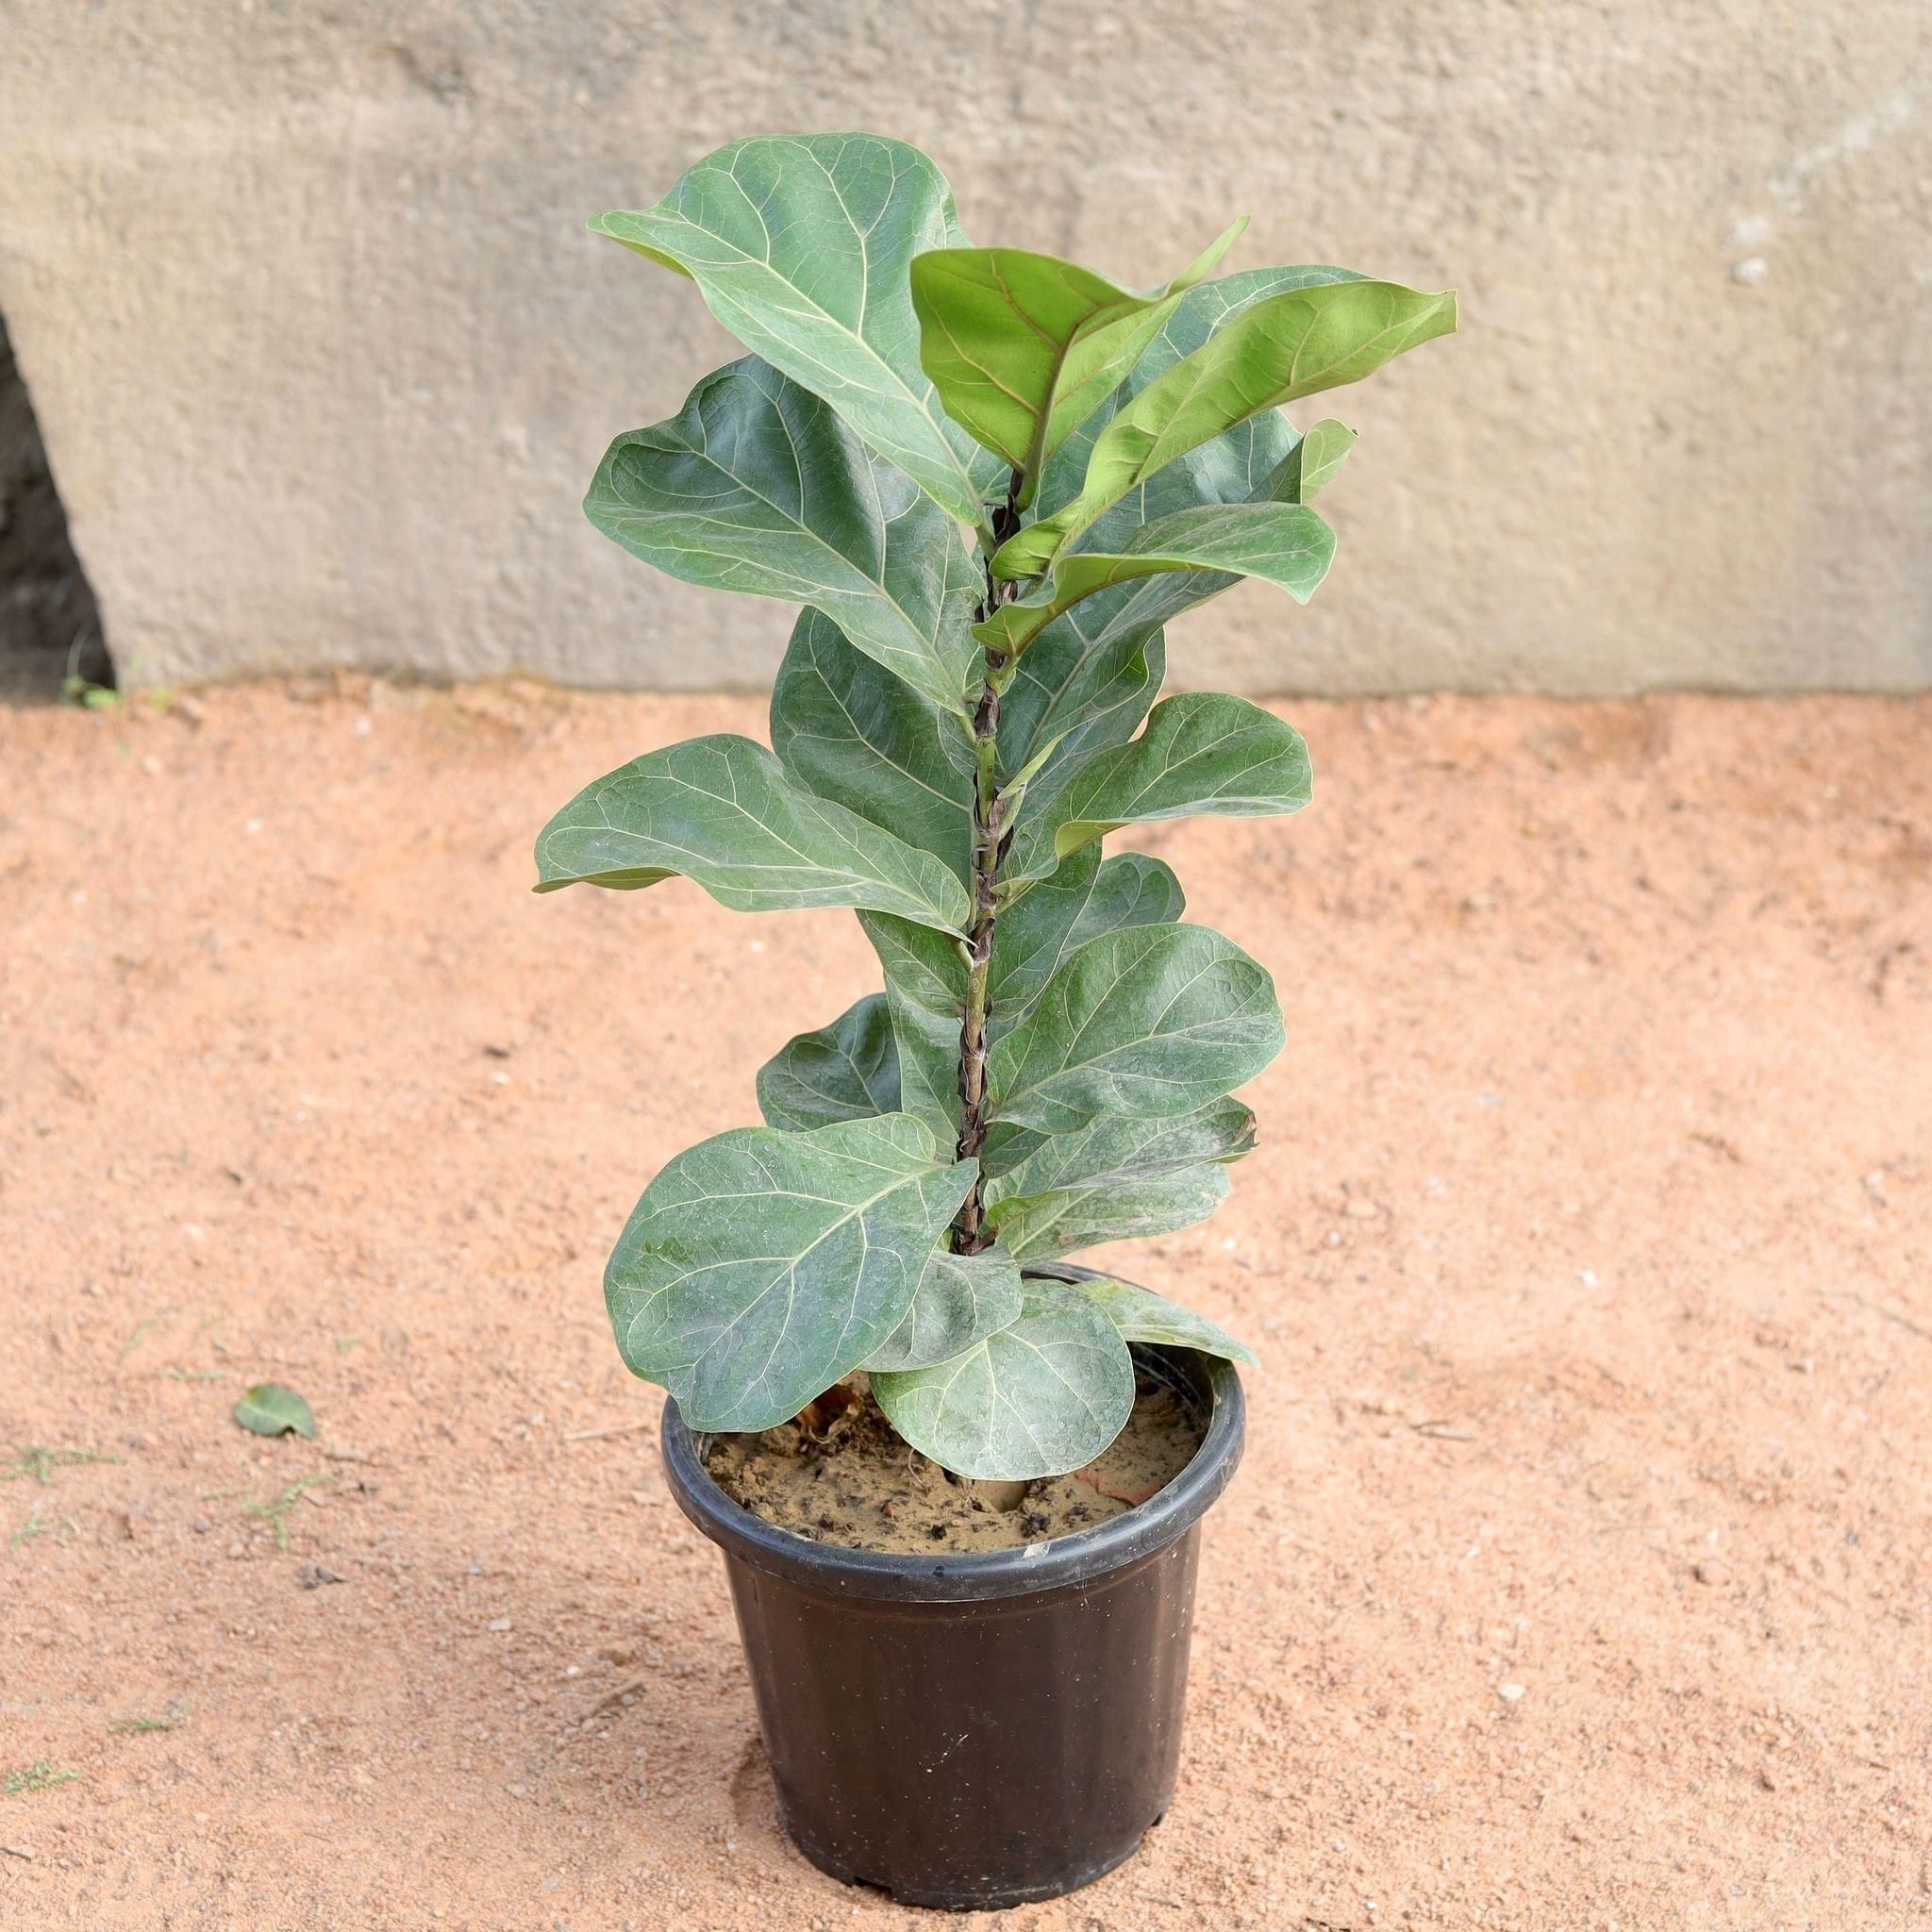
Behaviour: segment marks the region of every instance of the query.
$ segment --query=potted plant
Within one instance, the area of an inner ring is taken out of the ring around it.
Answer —
[[[885,987],[776,1053],[757,1081],[765,1124],[720,1134],[671,1160],[646,1187],[606,1271],[607,1303],[626,1365],[669,1391],[661,1437],[670,1484],[689,1517],[724,1550],[783,1817],[812,1860],[912,1903],[985,1908],[1059,1894],[1118,1864],[1167,1806],[1175,1774],[1199,1518],[1231,1475],[1241,1445],[1240,1342],[1158,1293],[1065,1262],[1091,1243],[1185,1227],[1211,1212],[1254,1127],[1233,1095],[1284,1043],[1271,975],[1228,939],[1184,919],[1180,884],[1158,858],[1100,851],[1107,833],[1194,813],[1288,814],[1310,798],[1307,747],[1291,727],[1245,699],[1195,691],[1161,699],[1167,620],[1250,575],[1307,600],[1329,566],[1334,534],[1309,506],[1355,439],[1334,420],[1296,434],[1279,406],[1355,380],[1455,325],[1455,300],[1326,267],[1261,268],[1209,280],[1239,222],[1162,289],[1141,294],[1042,254],[969,245],[938,167],[903,142],[844,135],[744,140],[699,161],[654,208],[598,216],[591,227],[685,276],[752,353],[705,377],[675,418],[613,442],[585,504],[599,529],[678,579],[801,605],[771,704],[772,747],[721,734],[646,753],[581,791],[538,837],[539,887],[641,888],[680,874],[732,908],[852,908],[879,957]],[[1105,1459],[1154,1410],[1181,1441],[1150,1478],[1108,1477]]]

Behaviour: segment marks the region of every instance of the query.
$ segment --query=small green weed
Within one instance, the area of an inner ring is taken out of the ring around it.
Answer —
[[[41,1484],[50,1484],[54,1469],[119,1462],[118,1457],[92,1451],[51,1448],[34,1443],[19,1449],[12,1462],[0,1470],[0,1481],[30,1476]]]
[[[286,1551],[290,1545],[286,1518],[287,1513],[307,1491],[336,1482],[339,1478],[333,1474],[322,1474],[301,1477],[291,1484],[275,1499],[266,1502],[251,1500],[242,1505],[244,1512],[260,1517],[272,1526],[278,1550]]]

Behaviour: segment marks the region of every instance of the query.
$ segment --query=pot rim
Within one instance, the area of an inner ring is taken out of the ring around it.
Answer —
[[[692,1434],[673,1398],[667,1397],[659,1434],[662,1458],[671,1492],[692,1524],[730,1557],[783,1578],[830,1594],[906,1602],[952,1603],[1015,1597],[1087,1583],[1157,1554],[1187,1533],[1225,1489],[1241,1459],[1244,1434],[1244,1398],[1234,1364],[1188,1347],[1134,1345],[1137,1358],[1163,1366],[1206,1399],[1209,1415],[1202,1443],[1187,1466],[1152,1498],[1091,1529],[1013,1549],[933,1556],[859,1550],[813,1541],[767,1522],[725,1494],[703,1465],[710,1436]]]

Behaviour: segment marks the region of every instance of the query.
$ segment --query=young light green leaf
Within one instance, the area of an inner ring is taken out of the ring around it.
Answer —
[[[991,1048],[988,1072],[991,1118],[1054,1133],[1072,1132],[1105,1115],[1157,1118],[1192,1112],[1260,1073],[1285,1042],[1271,975],[1231,941],[1207,928],[1185,924],[1135,927],[1108,933],[1085,944],[1059,968],[1026,1018]]]
[[[1108,507],[1164,465],[1263,409],[1363,378],[1403,351],[1455,329],[1455,293],[1430,294],[1385,282],[1357,280],[1302,288],[1256,302],[1226,322],[1202,347],[1154,380],[1117,413],[1096,439],[1080,491],[1071,502],[1008,539],[993,559],[995,574],[1009,579],[1038,575]]]
[[[1025,650],[1002,707],[1000,770],[1004,778],[1030,758],[1034,741],[1064,733],[1048,771],[1131,738],[1161,689],[1166,648],[1160,625],[1237,580],[1218,572],[1187,572],[1136,579],[1086,598],[1052,622]],[[1295,434],[1283,414],[1273,409],[1241,423],[1154,473],[1105,513],[1080,541],[1084,549],[1107,555],[1122,551],[1143,525],[1199,505],[1274,501],[1281,466],[1295,445]],[[1048,516],[1077,496],[1094,442],[1115,414],[1222,325],[1255,304],[1289,291],[1357,278],[1332,267],[1251,270],[1193,288],[1164,324],[1119,391],[1068,440],[1049,467],[1038,500],[1041,513]]]
[[[1012,1255],[996,1249],[971,1256],[953,1255],[942,1246],[933,1252],[907,1314],[890,1337],[860,1365],[871,1373],[918,1370],[952,1359],[1018,1319],[1023,1307],[1018,1265]]]
[[[1185,272],[1154,295],[1137,296],[1083,267],[1052,257],[1012,248],[951,248],[916,256],[910,266],[910,294],[920,325],[920,357],[948,415],[1022,475],[1019,505],[1030,504],[1044,466],[1067,437],[1119,384],[1188,290],[1207,276],[1246,225],[1244,217],[1223,233]]]
[[[941,859],[963,881],[968,880],[974,783],[971,734],[957,716],[932,704],[872,658],[852,648],[831,620],[809,608],[800,613],[774,688],[769,722],[774,750],[791,775],[813,793],[842,806]]]
[[[757,1431],[784,1421],[879,1347],[904,1319],[935,1246],[974,1177],[974,1163],[948,1164],[929,1131],[903,1113],[791,1133],[766,1128],[737,1129],[704,1141],[671,1160],[645,1190],[605,1271],[607,1303],[621,1354],[633,1374],[669,1388],[692,1429]]]
[[[874,1374],[873,1390],[891,1424],[909,1443],[951,1471],[974,1479],[1024,1480],[1064,1474],[1091,1462],[1111,1443],[1131,1414],[1134,1397],[1132,1358],[1115,1324],[1091,1300],[1059,1281],[1024,1281],[1022,1311],[1016,1320],[951,1360],[912,1373]]]
[[[316,1427],[311,1407],[302,1395],[280,1385],[265,1384],[250,1387],[233,1410],[234,1420],[247,1430],[259,1435],[275,1438],[291,1432],[310,1441],[316,1437]]]
[[[827,404],[754,356],[717,370],[697,386],[676,418],[618,438],[606,454],[584,504],[590,521],[633,554],[685,582],[803,603],[824,612],[852,643],[942,708],[965,714],[964,693],[980,658],[967,626],[983,587],[949,514],[921,495],[908,475],[869,452]]]
[[[1294,729],[1247,700],[1213,693],[1184,693],[1157,705],[1141,736],[1130,743],[1095,753],[1075,767],[1060,769],[1055,790],[1036,792],[1014,832],[1006,876],[1014,882],[1047,876],[1065,857],[1119,826],[1202,814],[1241,817],[1292,813],[1309,803],[1311,777],[1306,743]]]
[[[1206,1218],[1228,1191],[1223,1166],[1249,1152],[1254,1143],[1254,1117],[1241,1104],[1224,1098],[1191,1114],[1158,1120],[1100,1119],[1074,1133],[1047,1137],[1015,1164],[994,1174],[992,1158],[987,1161],[986,1217],[1004,1247],[1023,1258],[1067,1254],[1100,1241],[1168,1232]]]
[[[1233,1361],[1255,1365],[1257,1359],[1251,1350],[1214,1323],[1147,1289],[1113,1277],[1100,1276],[1071,1283],[1112,1321],[1125,1341],[1194,1349]],[[1049,1269],[1041,1271],[1050,1278],[1059,1279]]]
[[[1203,1164],[1154,1177],[1109,1186],[1071,1189],[1036,1196],[1009,1197],[985,1215],[1002,1245],[1024,1260],[1063,1257],[1107,1241],[1147,1238],[1192,1226],[1209,1217],[1226,1197],[1230,1187],[1224,1167]]]
[[[1318,515],[1298,503],[1274,503],[1198,506],[1143,524],[1119,552],[1108,553],[1084,549],[1064,554],[1053,564],[1048,583],[1032,596],[1007,604],[972,628],[972,635],[988,649],[1009,654],[1022,652],[1051,622],[1086,598],[1132,579],[1189,572],[1211,572],[1232,581],[1249,575],[1273,583],[1305,604],[1324,576],[1334,553],[1335,534]]]
[[[908,264],[919,253],[963,244],[949,186],[930,158],[904,143],[864,134],[755,138],[731,143],[694,165],[656,208],[598,215],[590,226],[692,278],[717,319],[767,361],[832,405],[868,445],[895,464],[960,523],[982,524],[984,501],[1004,479],[995,458],[947,418],[918,359],[919,332],[908,290]]]
[[[898,1053],[885,995],[877,992],[860,999],[829,1026],[794,1037],[757,1075],[757,1095],[767,1125],[789,1131],[805,1131],[836,1122],[898,1112],[901,1107]]]
[[[650,753],[591,785],[549,822],[536,842],[540,892],[584,881],[614,889],[641,889],[675,874],[690,876],[721,903],[742,911],[839,907],[873,908],[945,931],[963,932],[971,910],[964,886],[941,862],[855,814],[793,784],[772,753],[747,739],[722,733]]]
[[[1339,471],[1357,440],[1357,433],[1335,419],[1322,419],[1302,435],[1270,479],[1270,496],[1277,502],[1306,505]]]

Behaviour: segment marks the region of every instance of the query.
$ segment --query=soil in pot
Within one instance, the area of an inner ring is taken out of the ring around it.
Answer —
[[[810,1540],[852,1548],[902,1554],[995,1550],[1022,1546],[1090,1529],[1153,1497],[1189,1464],[1203,1441],[1203,1422],[1170,1386],[1142,1374],[1130,1420],[1109,1448],[1091,1465],[1067,1475],[1021,1483],[974,1481],[955,1476],[912,1449],[895,1433],[858,1377],[822,1397],[805,1417],[762,1433],[716,1437],[707,1458],[708,1473],[731,1498],[768,1522]]]

